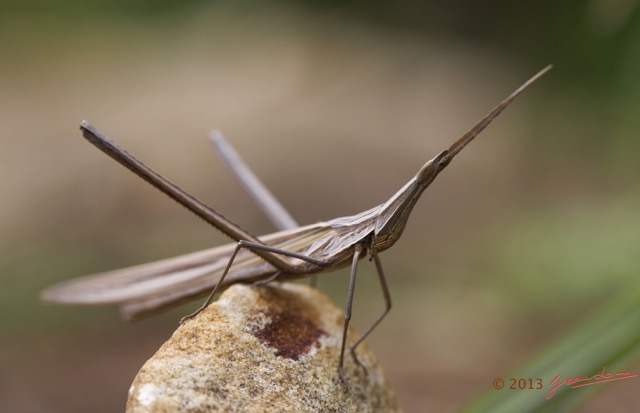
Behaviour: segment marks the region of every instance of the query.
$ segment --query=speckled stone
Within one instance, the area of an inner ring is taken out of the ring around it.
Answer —
[[[155,412],[400,412],[392,392],[371,350],[364,344],[358,347],[358,357],[364,368],[357,366],[348,354],[345,358],[346,385],[339,382],[337,370],[343,324],[343,312],[318,291],[305,285],[272,283],[268,286],[233,285],[214,303],[196,317],[178,328],[173,335],[141,369],[130,388],[126,411],[130,413]],[[359,335],[351,330],[348,341],[353,342]]]

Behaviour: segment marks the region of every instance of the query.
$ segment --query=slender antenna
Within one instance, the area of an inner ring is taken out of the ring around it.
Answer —
[[[531,84],[537,80],[552,68],[554,65],[548,65],[517,89],[480,120],[476,125],[453,144],[449,147],[447,158],[450,160],[456,155],[469,143],[495,118],[522,92]]]

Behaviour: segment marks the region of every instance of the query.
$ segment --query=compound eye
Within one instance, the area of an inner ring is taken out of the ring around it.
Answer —
[[[450,161],[449,152],[446,150],[439,154],[434,158],[425,164],[417,174],[416,179],[419,184],[428,185],[435,177]]]
[[[447,166],[451,161],[452,159],[449,155],[449,150],[445,150],[439,154],[436,158],[434,164],[436,165],[436,169],[440,170]]]

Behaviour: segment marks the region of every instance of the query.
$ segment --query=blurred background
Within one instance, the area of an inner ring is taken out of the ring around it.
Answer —
[[[116,308],[60,307],[39,302],[40,289],[77,276],[146,262],[229,242],[225,238],[84,141],[76,125],[85,118],[153,168],[255,234],[274,230],[228,174],[206,140],[209,129],[219,128],[301,224],[357,213],[385,201],[429,159],[446,147],[516,87],[551,62],[556,67],[515,102],[438,178],[416,207],[401,241],[382,255],[395,307],[370,340],[405,411],[455,411],[491,387],[491,383],[584,321],[625,290],[640,288],[640,80],[640,8],[635,0],[591,0],[519,2],[349,1],[264,2],[5,0],[0,1],[0,266],[0,410],[10,412],[122,412],[129,386],[139,368],[173,332],[180,317],[194,309],[198,302],[141,322],[123,323]],[[354,326],[362,330],[384,308],[372,265],[362,265],[356,291]],[[580,412],[618,411],[639,405],[638,381],[626,380],[610,385],[580,408]],[[347,271],[321,276],[318,286],[342,307],[346,296]],[[637,361],[628,370],[640,373]]]

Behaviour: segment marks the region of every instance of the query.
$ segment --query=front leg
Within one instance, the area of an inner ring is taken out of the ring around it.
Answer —
[[[354,248],[349,283],[347,300],[344,317],[344,324],[340,356],[338,366],[338,375],[340,380],[344,385],[345,381],[343,371],[344,357],[348,328],[351,317],[355,283],[356,279],[358,261],[361,254],[365,249],[362,244],[356,244]]]
[[[350,350],[352,356],[354,360],[358,365],[363,366],[359,361],[355,352],[356,348],[377,326],[388,313],[391,309],[392,305],[390,294],[381,262],[377,254],[373,252],[372,257],[374,261],[385,303],[385,308],[383,312],[351,347]]]

